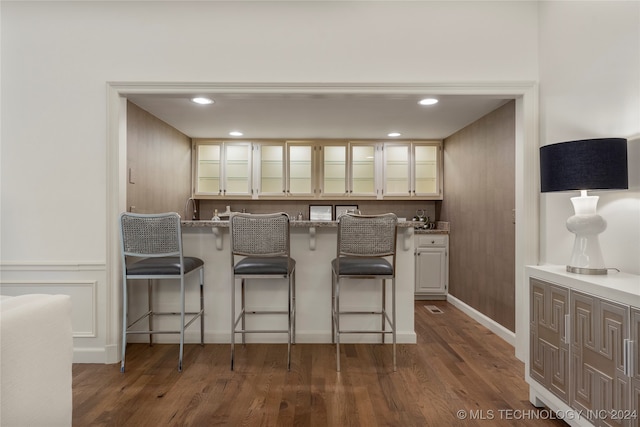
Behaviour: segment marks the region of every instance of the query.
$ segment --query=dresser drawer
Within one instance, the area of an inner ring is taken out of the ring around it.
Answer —
[[[448,236],[444,235],[420,235],[418,237],[417,246],[420,247],[443,246],[447,245],[447,240]]]

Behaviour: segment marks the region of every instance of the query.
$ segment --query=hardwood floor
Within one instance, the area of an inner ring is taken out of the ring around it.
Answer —
[[[398,370],[392,372],[391,345],[342,345],[342,373],[335,372],[335,347],[329,344],[296,344],[292,350],[291,372],[286,371],[286,344],[256,344],[236,347],[236,371],[229,371],[229,344],[185,345],[184,373],[176,372],[178,345],[129,344],[127,355],[127,373],[121,374],[118,365],[74,364],[73,369],[73,426],[82,426],[431,426],[565,426],[564,422],[552,418],[550,413],[536,409],[528,402],[528,388],[523,379],[524,365],[516,359],[511,346],[452,306],[443,301],[417,301],[415,305],[418,343],[398,345]],[[437,305],[444,313],[432,314],[424,305]]]

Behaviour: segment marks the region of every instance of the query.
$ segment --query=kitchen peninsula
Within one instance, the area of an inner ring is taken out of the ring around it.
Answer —
[[[301,221],[291,220],[291,253],[296,262],[296,343],[331,343],[331,273],[330,262],[336,255],[337,221]],[[184,254],[201,257],[205,263],[205,343],[230,343],[231,260],[228,221],[182,221]],[[397,339],[399,343],[416,343],[416,336],[414,326],[414,227],[417,223],[401,220],[398,224],[396,268],[397,272]],[[286,286],[284,281],[266,280],[259,283],[248,281],[247,306],[258,310],[266,308],[277,308],[286,310]],[[354,308],[380,307],[379,290],[373,290],[371,281],[354,280],[342,290],[341,304],[345,309]],[[247,342],[286,342],[286,336],[275,334],[253,334],[247,336]],[[368,316],[354,316],[348,320],[362,329],[379,327],[379,320]],[[281,327],[286,320],[282,316],[260,317],[260,328]],[[374,343],[379,342],[380,334],[362,334],[344,337],[349,342],[359,342]],[[198,301],[196,284],[189,282],[187,292],[187,308]],[[192,327],[186,342],[195,342],[199,331]],[[420,230],[420,233],[448,233],[443,230]],[[172,339],[163,335],[160,339]],[[248,317],[247,323],[255,319]],[[251,288],[252,283],[259,286]]]

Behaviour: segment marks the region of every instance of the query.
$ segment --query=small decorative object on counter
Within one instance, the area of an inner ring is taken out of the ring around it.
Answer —
[[[429,216],[425,216],[425,210],[421,209],[416,210],[416,215],[413,219],[413,220],[421,223],[420,225],[417,225],[413,228],[418,229],[435,229],[436,227],[436,223],[431,221]]]
[[[303,216],[302,212],[299,212],[297,216],[297,220],[301,220],[299,221],[303,220]]]
[[[218,211],[216,208],[214,211],[214,215],[212,219],[212,221],[220,221],[220,217],[218,215]]]

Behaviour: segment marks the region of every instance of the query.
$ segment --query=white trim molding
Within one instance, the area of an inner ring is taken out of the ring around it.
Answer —
[[[453,296],[451,295],[447,295],[447,301],[457,308],[482,325],[511,345],[515,347],[516,334],[482,313]]]
[[[102,271],[106,270],[106,264],[103,262],[88,262],[84,261],[80,262],[47,262],[41,261],[37,262],[25,261],[15,261],[13,262],[0,262],[0,271],[81,271]]]
[[[96,338],[98,334],[97,331],[97,281],[91,280],[2,280],[0,283],[0,291],[1,295],[14,296],[29,294],[62,294],[71,296],[72,306],[72,326],[73,338]]]
[[[516,191],[515,300],[516,313],[515,337],[498,328],[500,335],[515,345],[516,356],[524,361],[528,326],[527,310],[522,307],[523,295],[526,289],[525,278],[525,266],[539,264],[539,180],[538,161],[539,139],[538,84],[534,81],[444,82],[400,83],[253,83],[219,82],[121,82],[106,82],[108,108],[107,137],[107,273],[106,281],[108,285],[106,306],[107,342],[116,345],[120,327],[119,311],[120,279],[120,266],[117,229],[115,225],[118,214],[126,209],[126,99],[129,94],[180,94],[197,92],[201,94],[228,93],[248,94],[267,93],[298,94],[311,93],[398,94],[474,95],[492,96],[516,101]]]

